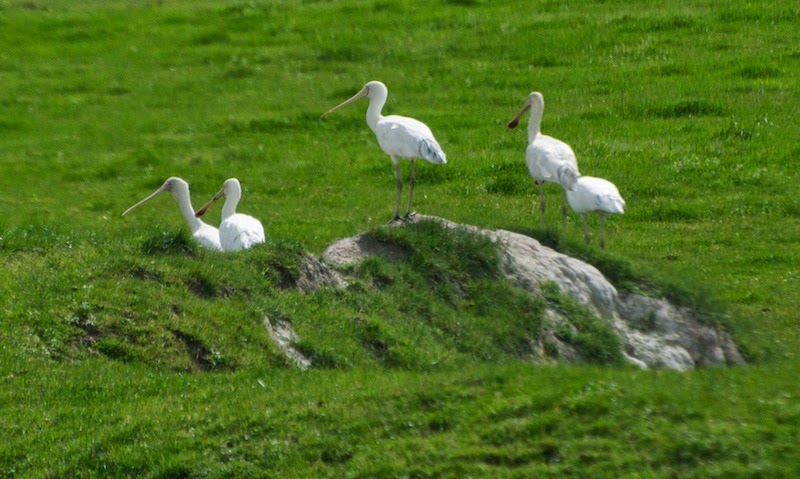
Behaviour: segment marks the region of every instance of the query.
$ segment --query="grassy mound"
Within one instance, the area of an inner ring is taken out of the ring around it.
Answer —
[[[431,220],[398,227],[379,227],[367,233],[368,238],[404,253],[396,260],[373,256],[348,271],[352,282],[347,289],[323,289],[304,294],[295,288],[303,253],[300,245],[271,238],[266,244],[237,255],[217,254],[200,249],[184,230],[142,236],[125,245],[129,253],[85,243],[78,248],[91,256],[90,262],[66,253],[64,247],[48,247],[35,253],[36,262],[24,251],[14,251],[11,260],[27,259],[26,268],[15,272],[15,286],[25,285],[28,295],[15,294],[13,316],[24,328],[16,333],[17,340],[33,345],[29,356],[74,362],[101,355],[114,360],[187,371],[221,371],[268,364],[279,366],[285,363],[270,342],[261,320],[266,316],[291,322],[302,339],[297,346],[317,367],[343,369],[378,366],[421,371],[476,361],[500,361],[531,358],[532,346],[541,331],[544,307],[549,303],[586,328],[586,334],[573,340],[579,348],[592,350],[587,356],[601,363],[619,362],[619,343],[600,339],[609,326],[550,288],[546,298],[535,298],[515,289],[499,272],[498,251],[489,239],[465,229],[451,230]],[[61,294],[41,295],[45,289]]]

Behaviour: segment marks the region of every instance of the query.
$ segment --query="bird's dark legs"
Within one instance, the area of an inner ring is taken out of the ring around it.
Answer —
[[[567,193],[566,189],[562,188],[563,198],[561,209],[562,219],[562,229],[566,229],[567,223],[567,217],[568,213],[567,206],[568,201],[567,197]]]
[[[409,193],[407,210],[404,217],[406,219],[413,215],[412,211],[412,201],[415,184],[415,170],[416,160],[411,160],[410,174],[409,185]]]
[[[580,216],[582,221],[584,236],[586,244],[589,244],[590,242],[589,227],[588,229],[587,215],[583,212]]]
[[[396,158],[392,157],[392,160],[394,164],[396,177],[396,202],[394,211],[394,215],[392,221],[395,221],[401,219],[399,215],[399,209],[401,200],[402,184],[402,178],[401,174],[400,165]]]

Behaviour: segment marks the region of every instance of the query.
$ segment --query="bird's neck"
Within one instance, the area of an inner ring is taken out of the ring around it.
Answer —
[[[370,103],[366,115],[366,120],[368,125],[373,132],[375,132],[379,121],[382,117],[381,111],[386,102],[387,96],[385,93],[378,91],[370,99]]]
[[[535,106],[531,108],[530,118],[528,124],[528,135],[529,141],[532,141],[540,134],[541,130],[542,113],[543,113],[542,109]]]
[[[236,214],[236,208],[239,201],[239,197],[234,195],[226,195],[225,202],[222,209],[222,221]]]
[[[178,205],[181,212],[184,218],[190,227],[192,233],[196,232],[201,227],[203,223],[200,219],[195,217],[194,210],[187,194],[177,194],[173,192],[173,196]]]

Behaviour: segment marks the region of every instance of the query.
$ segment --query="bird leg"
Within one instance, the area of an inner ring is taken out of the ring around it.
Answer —
[[[561,209],[562,219],[562,229],[566,229],[567,223],[567,217],[568,213],[567,206],[568,201],[567,196],[567,190],[564,188],[562,188],[563,198]]]
[[[539,210],[540,208],[540,226],[544,227],[545,223],[545,212],[546,208],[545,199],[543,188],[543,182],[537,182],[533,182],[538,185],[540,201]]]
[[[409,187],[409,193],[407,210],[404,216],[405,219],[407,219],[414,214],[410,210],[412,210],[412,201],[415,184],[415,170],[416,160],[412,159],[411,162],[410,172]]]
[[[400,204],[401,200],[402,184],[402,178],[401,174],[400,165],[396,157],[391,157],[395,167],[396,181],[396,202],[394,211],[394,215],[392,221],[400,220],[399,211]]]
[[[590,243],[590,238],[586,212],[585,213],[580,214],[582,222],[585,241],[587,245]]]

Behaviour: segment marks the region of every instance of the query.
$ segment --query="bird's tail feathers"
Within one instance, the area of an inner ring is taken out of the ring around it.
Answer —
[[[436,142],[428,140],[423,140],[420,144],[419,151],[420,157],[434,164],[447,164],[446,155],[441,148]]]
[[[621,197],[611,196],[608,199],[611,206],[611,213],[622,214],[624,213],[624,207],[626,203]]]

